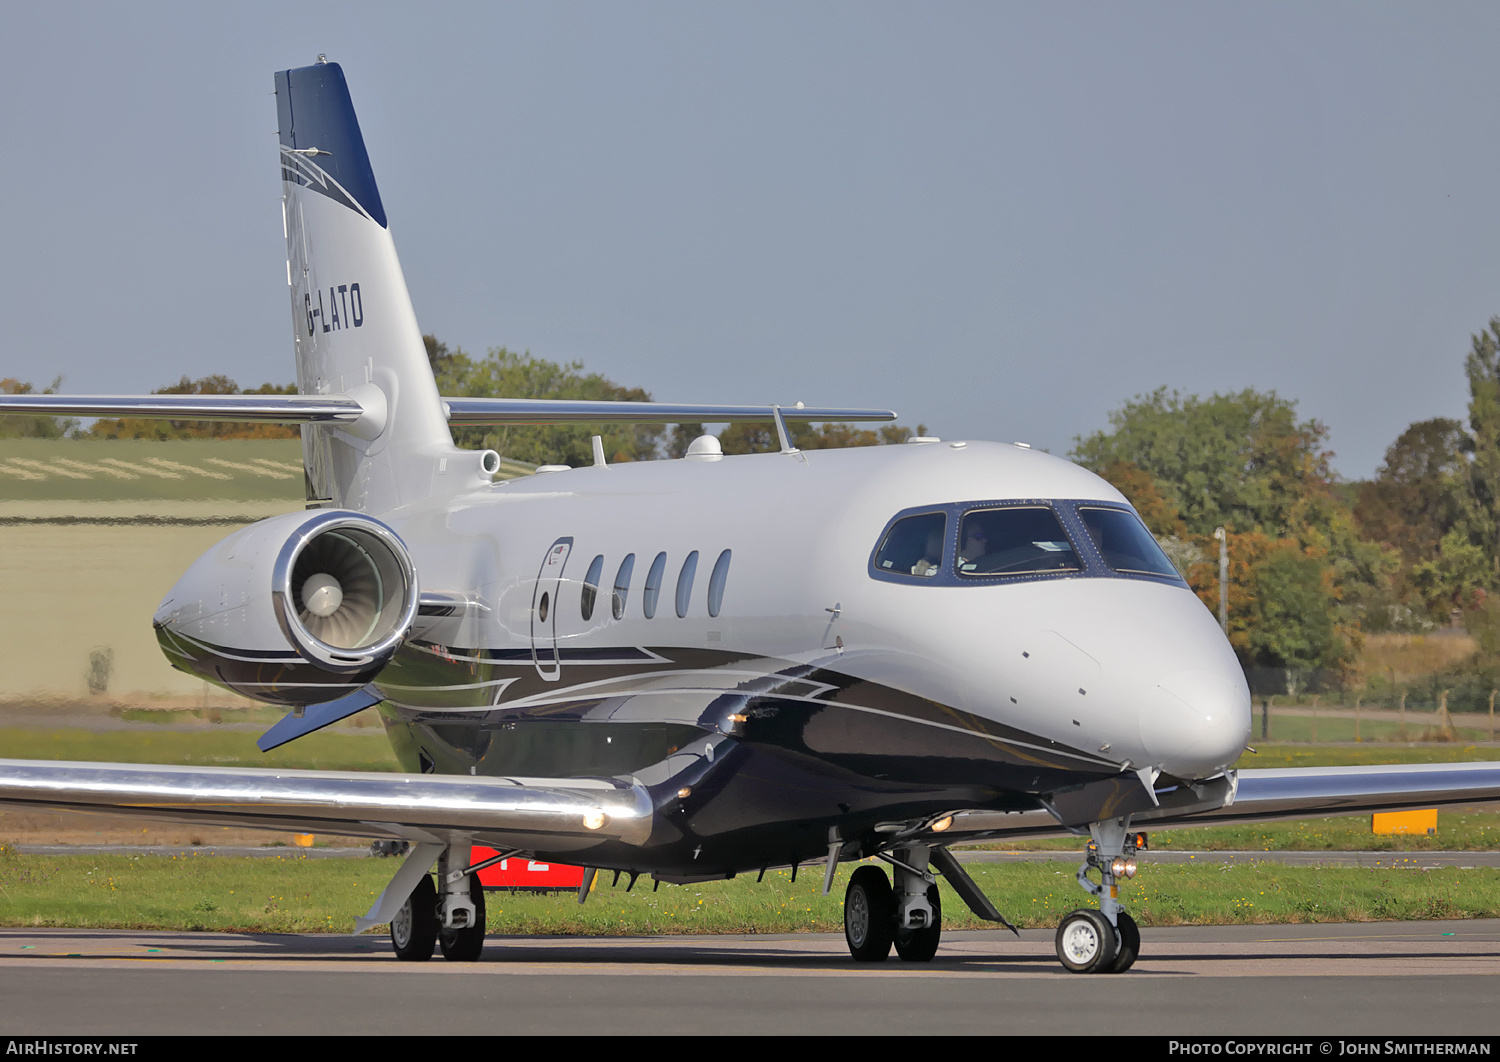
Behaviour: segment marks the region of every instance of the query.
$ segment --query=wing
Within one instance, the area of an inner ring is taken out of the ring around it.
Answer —
[[[1500,801],[1500,762],[1242,770],[1204,783],[1156,792],[1160,806],[1131,816],[1130,828],[1148,830],[1362,814],[1407,809],[1419,809]],[[1049,811],[1037,810],[1011,813],[968,812],[955,815],[953,825],[940,833],[929,832],[926,837],[936,843],[1055,837],[1070,834]]]
[[[362,404],[360,395],[165,395],[123,396],[32,394],[0,395],[0,414],[293,423],[354,423],[367,412],[383,420],[385,413],[381,400],[367,393]],[[777,407],[769,405],[719,405],[492,398],[443,398],[450,424],[533,424],[631,422],[656,423],[713,423],[775,420]],[[786,419],[801,421],[893,421],[897,416],[890,410],[791,406],[779,407]]]
[[[461,836],[498,847],[553,852],[582,851],[609,840],[641,845],[650,833],[653,807],[648,793],[636,783],[616,780],[507,778],[195,767],[50,761],[0,760],[0,807],[29,807],[109,813],[176,822],[398,839],[430,844]]]

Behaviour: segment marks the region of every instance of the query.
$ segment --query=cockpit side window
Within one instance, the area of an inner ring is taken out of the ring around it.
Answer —
[[[898,520],[890,527],[874,559],[874,568],[886,574],[930,577],[936,575],[941,569],[946,535],[947,515],[942,512],[915,515]]]
[[[1178,572],[1147,529],[1135,514],[1122,509],[1079,506],[1078,512],[1105,563],[1116,572],[1146,574],[1177,578]]]
[[[972,510],[964,514],[960,523],[957,571],[960,576],[1005,576],[1048,572],[1081,571],[1082,565],[1054,512],[1045,506],[1016,506],[1001,508]]]

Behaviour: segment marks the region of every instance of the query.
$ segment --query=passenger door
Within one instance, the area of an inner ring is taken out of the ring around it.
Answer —
[[[557,644],[557,617],[559,609],[558,595],[562,587],[563,574],[573,543],[571,536],[556,540],[549,548],[541,563],[533,594],[530,628],[533,661],[541,678],[546,681],[557,681],[560,677],[560,657]]]

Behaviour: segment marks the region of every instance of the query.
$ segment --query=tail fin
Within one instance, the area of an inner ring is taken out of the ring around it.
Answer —
[[[336,506],[369,511],[386,510],[431,493],[436,472],[447,474],[448,459],[457,455],[425,351],[344,75],[338,64],[323,62],[275,74],[292,315],[299,391],[304,395],[350,395],[367,413],[352,425],[310,424],[302,430],[309,500],[325,500]]]

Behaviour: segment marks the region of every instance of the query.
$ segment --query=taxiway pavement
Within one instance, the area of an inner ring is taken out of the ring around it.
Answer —
[[[1050,931],[972,931],[947,934],[934,963],[852,964],[840,934],[638,938],[490,938],[478,964],[399,964],[379,937],[0,929],[0,1035],[270,1034],[856,1034],[1041,1034],[1416,1035],[1491,1036],[1500,1034],[1500,920],[1145,929],[1141,960],[1125,975],[1070,976],[1057,964]]]

